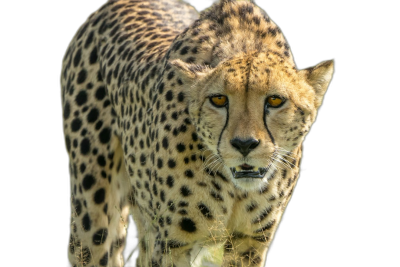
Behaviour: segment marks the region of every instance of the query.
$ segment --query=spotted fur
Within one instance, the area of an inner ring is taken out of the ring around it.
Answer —
[[[108,2],[89,17],[74,37],[64,57],[61,81],[65,139],[70,161],[71,191],[71,231],[69,247],[69,260],[73,266],[123,266],[122,252],[124,248],[129,214],[133,215],[138,232],[140,254],[136,266],[189,266],[192,261],[198,262],[197,255],[214,246],[222,246],[224,250],[223,266],[263,266],[268,248],[298,178],[302,142],[312,124],[332,76],[334,62],[328,61],[306,70],[297,70],[289,47],[281,31],[265,13],[252,2],[224,0],[199,14],[190,5],[178,0],[118,0]],[[240,168],[244,164],[267,169],[264,179],[235,179],[230,168]],[[244,156],[231,144],[234,138],[239,140],[252,138],[259,143]],[[282,107],[274,109],[266,106],[266,97],[277,94],[286,100]],[[210,96],[225,95],[229,102],[223,107],[217,107],[210,102]]]

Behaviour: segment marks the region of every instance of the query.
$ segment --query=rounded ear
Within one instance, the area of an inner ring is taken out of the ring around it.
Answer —
[[[319,63],[318,65],[302,70],[299,72],[314,89],[315,93],[315,97],[314,104],[317,109],[322,103],[322,101],[328,87],[333,75],[334,67],[334,60],[329,60]]]
[[[179,59],[178,59],[171,61],[169,64],[176,69],[176,70],[179,74],[179,75],[184,81],[185,82],[192,83],[196,80],[200,79],[204,77],[209,73],[210,73],[212,69],[206,65],[202,65],[186,63]]]

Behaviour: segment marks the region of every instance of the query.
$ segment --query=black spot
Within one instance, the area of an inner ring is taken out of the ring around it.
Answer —
[[[82,183],[82,185],[85,190],[89,190],[94,184],[95,182],[95,178],[91,175],[86,175],[83,180]]]
[[[215,188],[216,189],[219,191],[221,190],[221,186],[217,183],[215,181],[211,181],[213,185]]]
[[[182,195],[186,197],[192,194],[191,190],[186,186],[182,186],[180,190]]]
[[[180,201],[178,204],[179,207],[188,207],[189,205],[189,203],[185,201]]]
[[[269,214],[270,214],[272,210],[272,206],[270,206],[268,207],[261,212],[261,214],[260,214],[254,219],[252,221],[253,224],[258,224],[265,219],[268,215]]]
[[[108,205],[107,202],[104,206],[103,211],[107,216],[108,209]]]
[[[77,84],[81,84],[84,83],[87,77],[87,71],[84,69],[82,69],[79,73],[77,77]]]
[[[141,154],[140,158],[140,162],[143,167],[146,163],[146,156],[143,154]]]
[[[165,202],[165,193],[162,189],[160,193],[160,198],[162,202]]]
[[[220,201],[224,201],[222,196],[214,191],[211,191],[210,194],[215,200]]]
[[[206,205],[202,203],[198,203],[198,208],[203,215],[204,216],[208,219],[210,220],[214,218],[213,217],[210,210],[209,209]]]
[[[82,205],[80,201],[78,200],[74,200],[74,202],[73,203],[76,215],[76,216],[80,216],[80,215],[82,211]]]
[[[285,179],[287,174],[287,170],[285,169],[283,170],[282,171],[282,175],[281,173],[282,179]]]
[[[202,187],[206,187],[208,185],[206,183],[202,182],[197,182],[198,185]]]
[[[106,252],[102,258],[101,258],[99,263],[101,267],[102,266],[107,266],[108,264],[108,252]]]
[[[173,45],[172,49],[175,51],[179,50],[180,48],[183,43],[183,41],[181,40],[179,41],[178,41]]]
[[[66,121],[69,118],[71,110],[70,109],[70,105],[68,101],[67,101],[64,106],[63,112],[63,116]]]
[[[206,35],[202,35],[204,36],[200,36],[199,39],[199,43],[203,43],[209,41],[210,37]]]
[[[171,101],[173,98],[173,93],[170,89],[166,94],[166,99],[167,101]]]
[[[77,118],[73,120],[71,124],[71,128],[72,132],[76,132],[80,130],[78,129],[80,129],[82,125],[82,121],[79,119]]]
[[[184,100],[184,93],[182,92],[181,91],[178,95],[178,100],[179,102],[183,102]]]
[[[158,190],[156,185],[154,182],[153,187],[153,192],[156,197],[158,194]]]
[[[90,151],[90,140],[88,138],[84,138],[81,142],[80,147],[80,151],[82,155],[87,155]]]
[[[190,49],[190,47],[188,46],[186,46],[183,48],[182,49],[180,52],[181,55],[186,55]]]
[[[255,17],[254,16],[253,21],[256,25],[260,25],[261,19],[260,17]]]
[[[196,58],[194,57],[190,57],[186,59],[185,62],[191,64],[191,63],[195,63],[196,62]]]
[[[197,133],[193,132],[195,133],[192,133],[192,139],[195,143],[198,139],[198,137]]]
[[[157,162],[157,166],[160,170],[163,166],[163,160],[160,158],[158,158]]]
[[[167,137],[164,137],[162,141],[162,145],[164,149],[168,149],[169,144],[168,139]]]
[[[172,71],[168,73],[167,79],[170,80],[174,77],[174,71]]]
[[[181,215],[186,215],[189,213],[184,209],[182,209],[177,212]]]
[[[111,135],[111,129],[107,127],[105,128],[100,132],[99,136],[101,143],[106,144],[110,141]]]
[[[97,100],[103,100],[106,95],[106,88],[103,86],[99,87],[96,91],[96,92],[95,96]]]
[[[91,51],[89,59],[90,64],[95,64],[97,62],[98,58],[98,56],[97,47],[93,47],[95,48]]]
[[[193,178],[194,176],[193,171],[191,170],[186,170],[184,174],[185,174],[185,176],[189,178]]]
[[[163,84],[165,83],[160,83],[158,87],[159,93],[162,94],[164,90],[165,85]]]
[[[275,220],[273,220],[269,222],[263,227],[254,231],[254,233],[260,233],[265,231],[266,230],[272,229],[270,228],[275,224]]]
[[[75,69],[77,67],[78,67],[79,64],[81,60],[82,51],[83,50],[79,49],[78,50],[76,53],[73,61]]]
[[[96,204],[100,204],[104,202],[105,198],[105,190],[104,188],[100,188],[102,189],[97,190],[94,195],[94,201]]]
[[[93,244],[96,245],[100,245],[104,243],[105,243],[106,240],[108,235],[108,230],[104,228],[99,230],[95,233],[94,232],[93,239]]]
[[[87,121],[90,123],[93,123],[98,119],[99,113],[98,109],[94,108],[88,113],[87,117]]]
[[[110,100],[106,100],[103,104],[104,109],[105,108],[109,106],[111,104]]]
[[[290,57],[290,55],[288,51],[285,51],[284,54],[286,57]]]
[[[172,201],[170,201],[166,204],[168,205],[168,209],[172,212],[175,212],[175,208],[176,210],[175,205]]]
[[[174,185],[174,178],[172,176],[168,176],[167,178],[167,182],[166,182],[169,187],[172,188]]]
[[[177,143],[177,150],[180,152],[184,152],[186,147],[185,146],[183,143],[179,143],[178,145]]]
[[[252,202],[252,203],[246,206],[246,210],[247,212],[251,212],[258,207],[258,204],[256,202]]]
[[[195,224],[191,219],[187,218],[183,218],[180,222],[181,229],[184,231],[191,233],[195,232],[196,230],[197,229]]]
[[[103,167],[106,165],[106,160],[104,156],[103,155],[99,155],[101,156],[98,156],[97,161],[98,164]]]
[[[174,169],[176,165],[176,161],[172,159],[169,159],[168,162],[168,167],[172,169],[173,167]]]
[[[87,213],[83,216],[82,221],[82,226],[84,231],[86,232],[90,231],[91,227],[91,224],[92,222],[88,213]]]
[[[75,99],[76,102],[78,106],[81,106],[87,102],[87,93],[84,91],[80,91],[77,95]]]
[[[80,172],[83,173],[84,173],[86,169],[86,165],[83,163],[81,163],[80,168]]]
[[[187,130],[187,126],[183,124],[179,127],[179,130],[182,132],[186,132]]]
[[[77,257],[78,261],[83,265],[81,266],[86,266],[90,263],[92,255],[90,249],[86,246],[79,250]]]
[[[270,28],[272,27],[268,28],[268,33],[273,36],[276,36],[277,32],[276,28]]]
[[[95,126],[96,131],[97,130],[101,129],[102,125],[103,127],[103,123],[101,120],[97,122]]]

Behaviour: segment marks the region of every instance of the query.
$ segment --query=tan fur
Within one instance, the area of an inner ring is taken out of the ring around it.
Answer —
[[[197,257],[220,247],[224,249],[223,266],[263,266],[267,251],[298,178],[302,142],[314,121],[333,73],[333,61],[327,61],[306,70],[297,70],[288,45],[280,30],[263,11],[251,2],[224,0],[198,15],[191,6],[176,0],[148,1],[111,0],[88,19],[71,42],[64,60],[61,82],[62,88],[65,134],[71,169],[71,234],[68,258],[73,266],[123,266],[121,253],[125,244],[128,210],[133,215],[138,231],[140,253],[136,266],[190,266],[190,262],[202,263]],[[254,170],[267,168],[263,179],[246,178],[235,179],[230,168],[242,169],[245,163],[252,166]],[[251,139],[260,141],[245,157],[231,141]],[[266,106],[266,98],[277,95],[286,101],[280,108]],[[228,100],[226,107],[216,107],[209,99],[216,95],[226,96]]]

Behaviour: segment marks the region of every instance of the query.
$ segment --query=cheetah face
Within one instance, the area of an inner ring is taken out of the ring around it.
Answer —
[[[186,93],[188,100],[190,115],[199,135],[207,146],[208,156],[205,161],[205,167],[212,171],[221,171],[228,175],[237,187],[248,190],[253,190],[262,187],[282,169],[294,168],[296,164],[293,151],[300,146],[315,117],[333,73],[333,61],[328,61],[306,70],[299,71],[289,64],[282,62],[268,54],[260,54],[256,56],[244,56],[221,63],[213,69],[184,63],[179,60],[172,61],[172,65],[178,69],[183,81],[188,84]]]

